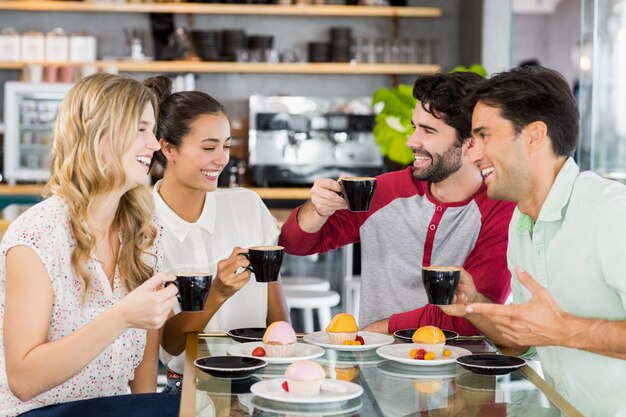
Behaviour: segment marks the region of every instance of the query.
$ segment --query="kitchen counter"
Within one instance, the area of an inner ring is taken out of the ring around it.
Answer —
[[[258,193],[263,200],[308,200],[310,197],[310,188],[265,188],[245,187]],[[43,189],[43,185],[29,184],[27,185],[18,185],[14,186],[4,185],[0,185],[0,195],[6,196],[9,195],[40,195]]]

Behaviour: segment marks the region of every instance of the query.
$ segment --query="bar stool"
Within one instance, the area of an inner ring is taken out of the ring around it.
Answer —
[[[330,282],[323,278],[317,277],[295,276],[282,276],[282,283],[283,289],[288,290],[318,291],[326,291],[330,290]]]
[[[344,311],[352,315],[358,323],[359,321],[360,293],[361,287],[361,275],[353,275],[353,259],[354,245],[350,244],[344,247],[343,259],[344,267],[343,293]]]
[[[313,309],[317,312],[318,321],[322,330],[331,322],[331,308],[339,304],[340,300],[340,295],[336,292],[331,290],[325,291],[298,290],[285,288],[284,293],[287,304],[290,309],[303,309],[303,315],[304,333],[310,333],[315,332],[313,316]]]

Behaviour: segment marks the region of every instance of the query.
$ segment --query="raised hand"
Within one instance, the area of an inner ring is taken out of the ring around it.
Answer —
[[[534,280],[528,273],[518,266],[515,271],[519,280],[529,291],[532,295],[528,303],[509,305],[485,304],[481,303],[467,305],[467,312],[480,314],[488,318],[502,334],[504,338],[519,346],[541,346],[564,345],[571,334],[564,325],[569,315],[560,308],[548,291]]]
[[[314,182],[313,186],[310,191],[311,193],[311,202],[319,216],[324,217],[329,217],[335,213],[336,210],[347,209],[347,204],[343,198],[337,194],[342,192],[341,186],[338,181],[326,178],[317,178]]]
[[[178,290],[175,285],[163,286],[168,282],[176,280],[174,276],[158,273],[133,290],[127,295],[114,307],[121,311],[121,317],[125,320],[127,328],[152,329],[157,329],[162,326],[177,301],[176,295]]]
[[[249,265],[249,261],[246,257],[247,249],[243,249],[239,247],[235,247],[228,258],[221,260],[218,264],[217,278],[214,280],[211,291],[217,291],[219,297],[224,301],[229,298],[238,291],[250,280],[251,272],[246,269],[242,269]]]

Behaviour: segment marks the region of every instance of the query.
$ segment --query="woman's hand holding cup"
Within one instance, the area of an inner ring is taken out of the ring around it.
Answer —
[[[228,258],[221,260],[218,264],[217,278],[214,280],[213,287],[211,291],[215,290],[222,301],[228,299],[238,291],[250,280],[251,272],[245,268],[249,266],[249,259],[244,255],[248,250],[239,247],[235,247]]]
[[[176,280],[174,276],[158,273],[133,290],[120,301],[114,308],[118,308],[127,328],[152,329],[159,329],[164,323],[175,304],[178,302],[176,296],[178,292],[177,287],[173,285],[165,286],[166,283]]]

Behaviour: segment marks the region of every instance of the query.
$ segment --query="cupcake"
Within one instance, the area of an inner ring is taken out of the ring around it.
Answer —
[[[282,321],[278,321],[271,324],[266,330],[263,337],[263,342],[267,357],[287,357],[291,356],[293,350],[297,340],[296,335],[292,327],[288,322]]]
[[[321,389],[321,385],[326,376],[324,369],[318,363],[311,361],[302,361],[293,363],[286,368],[285,375],[287,382],[287,386],[286,388],[291,395],[297,397],[313,397],[319,395]]]
[[[412,341],[417,345],[415,349],[423,349],[429,352],[433,352],[436,358],[440,358],[442,357],[445,344],[445,335],[438,327],[432,326],[424,326],[417,329],[412,336]]]
[[[356,321],[352,315],[345,313],[341,313],[334,316],[330,323],[326,328],[326,331],[332,344],[342,344],[346,341],[355,341],[357,335],[358,329]]]

